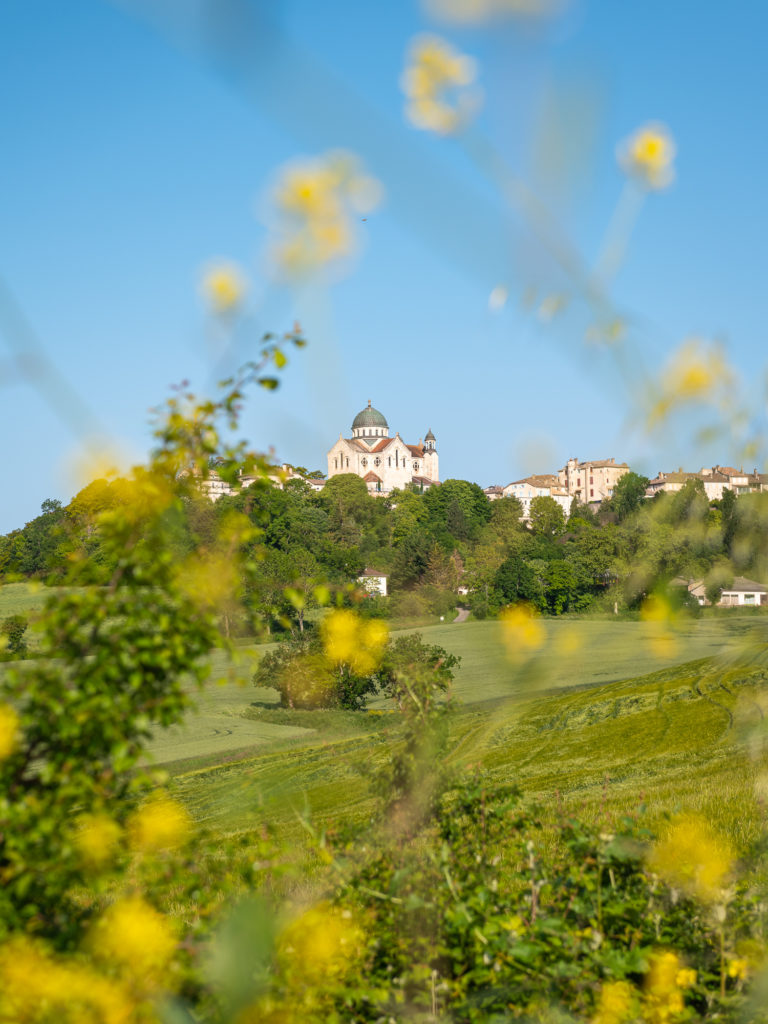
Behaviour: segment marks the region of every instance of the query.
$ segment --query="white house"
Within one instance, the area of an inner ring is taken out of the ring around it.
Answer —
[[[370,595],[387,596],[388,591],[387,588],[388,576],[373,569],[367,569],[357,579],[358,584]]]

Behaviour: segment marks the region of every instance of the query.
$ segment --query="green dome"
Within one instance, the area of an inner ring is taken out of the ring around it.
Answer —
[[[358,413],[354,419],[352,426],[353,430],[364,428],[381,428],[388,429],[388,425],[386,419],[379,411],[372,407],[369,399],[367,408]]]

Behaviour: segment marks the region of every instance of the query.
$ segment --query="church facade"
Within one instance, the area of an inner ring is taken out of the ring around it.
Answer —
[[[404,442],[397,433],[391,438],[385,416],[371,406],[370,399],[367,407],[357,414],[352,423],[352,437],[346,439],[341,435],[328,453],[328,478],[344,473],[353,473],[364,479],[371,494],[385,494],[396,488],[403,489],[412,485],[421,491],[439,483],[436,439],[430,428],[425,438],[414,445]]]

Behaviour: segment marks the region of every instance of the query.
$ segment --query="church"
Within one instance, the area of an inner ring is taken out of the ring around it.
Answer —
[[[353,473],[363,478],[370,494],[385,494],[396,488],[403,489],[412,486],[421,492],[439,483],[436,439],[430,428],[423,440],[414,445],[404,442],[398,433],[390,438],[388,424],[382,413],[372,407],[369,399],[368,406],[356,415],[352,424],[352,438],[344,438],[342,434],[328,453],[328,478],[344,473]]]

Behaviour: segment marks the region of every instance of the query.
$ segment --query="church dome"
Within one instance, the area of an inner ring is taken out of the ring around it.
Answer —
[[[369,399],[367,407],[357,414],[353,422],[352,427],[353,431],[363,428],[382,428],[388,431],[388,425],[386,419],[379,411],[372,407]]]

